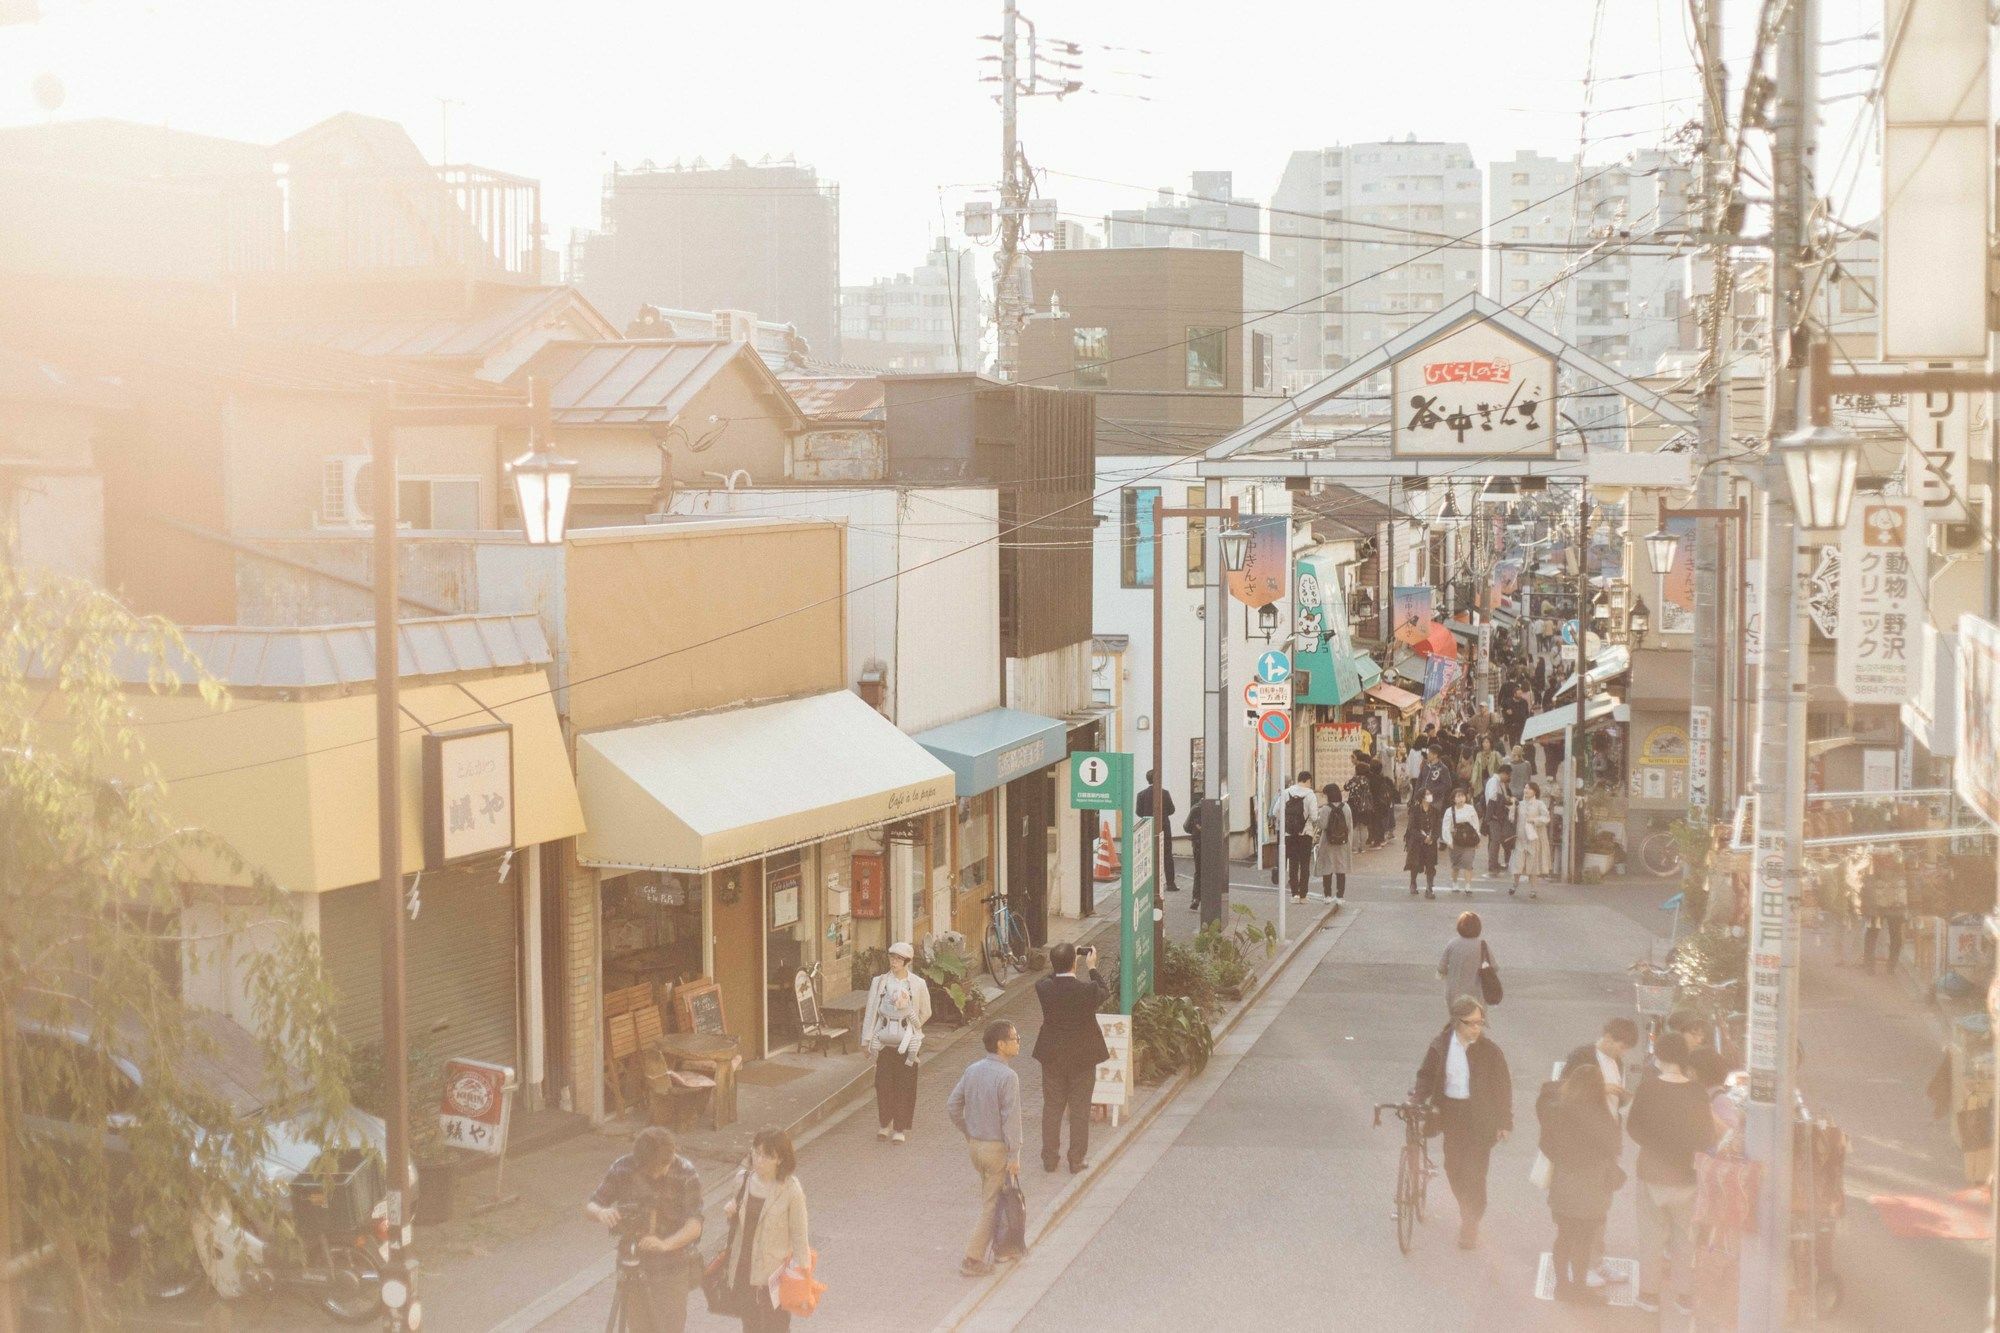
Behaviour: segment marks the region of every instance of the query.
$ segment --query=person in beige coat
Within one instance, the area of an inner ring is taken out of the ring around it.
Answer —
[[[759,1131],[753,1138],[752,1154],[737,1193],[724,1207],[733,1227],[725,1264],[732,1288],[744,1293],[742,1321],[746,1333],[786,1333],[792,1316],[776,1307],[771,1290],[772,1279],[790,1262],[806,1268],[810,1260],[807,1204],[796,1171],[795,1151],[790,1136],[782,1129],[771,1127]]]
[[[926,980],[913,971],[914,950],[908,942],[897,941],[888,948],[889,970],[872,978],[861,1033],[862,1048],[876,1058],[875,1088],[878,1114],[878,1138],[904,1144],[914,1118],[919,1059],[925,1028],[933,1013]]]

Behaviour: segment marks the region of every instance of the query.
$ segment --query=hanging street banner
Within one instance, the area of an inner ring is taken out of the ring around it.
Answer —
[[[1463,675],[1463,665],[1458,661],[1437,656],[1431,656],[1426,663],[1424,685],[1424,697],[1426,701],[1434,700],[1450,691]]]
[[[1663,528],[1679,538],[1674,562],[1662,579],[1658,629],[1663,634],[1693,634],[1695,626],[1695,551],[1698,519],[1686,517],[1669,517]]]
[[[1990,824],[2000,829],[2000,627],[1969,613],[1960,617],[1957,636],[1958,668],[1961,694],[1958,717],[1958,751],[1954,764],[1956,789],[1961,797]]]
[[[1742,591],[1744,621],[1743,642],[1746,664],[1751,667],[1761,666],[1763,659],[1763,620],[1762,601],[1764,593],[1762,581],[1762,558],[1752,557],[1744,561],[1746,586]]]
[[[1254,609],[1278,603],[1284,597],[1289,523],[1289,514],[1262,514],[1241,516],[1236,523],[1250,537],[1242,570],[1228,573],[1229,594]]]
[[[1926,566],[1922,502],[1905,497],[1856,498],[1842,537],[1837,619],[1846,632],[1837,636],[1837,686],[1848,702],[1859,704],[1899,704],[1912,697],[1916,681],[1915,649],[1923,620],[1922,576]]]
[[[1307,683],[1299,692],[1301,702],[1329,705],[1343,704],[1359,695],[1361,687],[1339,568],[1328,555],[1309,553],[1296,559],[1293,579],[1294,632],[1293,665]]]
[[[1488,458],[1496,455],[1545,458],[1555,456],[1556,360],[1480,317],[1455,328],[1392,364],[1392,457]]]
[[[1714,757],[1712,708],[1705,705],[1690,706],[1687,770],[1687,797],[1690,811],[1696,815],[1696,822],[1706,821],[1712,802],[1710,781]]]
[[[1421,643],[1428,643],[1433,626],[1433,589],[1425,586],[1398,587],[1394,589],[1392,618],[1393,638],[1404,646],[1414,648]]]
[[[1808,580],[1807,593],[1807,610],[1812,623],[1822,635],[1830,640],[1836,637],[1838,627],[1839,585],[1841,569],[1841,548],[1833,545],[1821,546],[1818,562]]]

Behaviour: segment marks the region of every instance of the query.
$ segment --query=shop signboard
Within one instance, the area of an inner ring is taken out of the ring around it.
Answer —
[[[1392,456],[1441,458],[1548,457],[1555,455],[1555,359],[1480,317],[1456,327],[1392,364]]]
[[[426,868],[435,868],[473,857],[514,848],[513,726],[502,721],[486,725],[445,732],[427,732],[422,739],[422,778],[424,801],[424,848]]]
[[[1688,736],[1687,792],[1690,811],[1696,813],[1698,820],[1705,819],[1713,804],[1711,782],[1714,764],[1713,712],[1709,705],[1697,705],[1690,708]]]
[[[1093,1104],[1107,1106],[1112,1126],[1116,1127],[1131,1103],[1135,1081],[1132,1039],[1132,1021],[1128,1013],[1100,1014],[1097,1019],[1110,1057],[1096,1066],[1091,1100]]]
[[[1869,497],[1855,501],[1842,537],[1837,621],[1847,631],[1837,637],[1836,680],[1843,697],[1855,704],[1899,704],[1911,697],[1917,683],[1915,651],[1923,618],[1925,555],[1922,506],[1907,497]]]
[[[511,1113],[511,1094],[516,1085],[513,1068],[489,1062],[454,1057],[445,1061],[439,1114],[441,1139],[447,1145],[498,1157],[504,1154]]]
[[[1120,961],[1120,1008],[1129,1015],[1136,1003],[1153,993],[1154,965],[1154,902],[1156,894],[1152,818],[1129,818],[1122,821],[1127,832],[1121,864]]]
[[[1123,812],[1132,809],[1132,756],[1123,752],[1076,752],[1070,756],[1070,804],[1072,809]]]
[[[885,876],[883,855],[878,852],[856,852],[851,855],[851,899],[852,915],[858,919],[879,919],[883,917],[885,904],[884,892]]]
[[[1746,666],[1761,667],[1763,659],[1762,564],[1761,558],[1752,557],[1744,561],[1745,586],[1741,592],[1744,610],[1743,645]]]
[[[1957,639],[1960,692],[1958,715],[1957,757],[1954,766],[1956,787],[1961,798],[1990,824],[2000,828],[2000,626],[1969,613],[1960,617]]]

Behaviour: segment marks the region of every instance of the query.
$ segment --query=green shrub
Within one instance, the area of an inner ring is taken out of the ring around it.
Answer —
[[[1218,970],[1214,958],[1195,947],[1175,941],[1167,941],[1155,968],[1155,992],[1160,995],[1187,998],[1205,1013],[1215,1011],[1219,1002]]]
[[[1213,1051],[1214,1037],[1204,1013],[1190,1000],[1182,996],[1154,995],[1140,1001],[1133,1011],[1133,1033],[1138,1066],[1136,1073],[1141,1081],[1157,1082],[1185,1068],[1198,1075],[1205,1067]]]
[[[857,950],[851,958],[851,983],[854,989],[864,989],[870,985],[874,977],[890,970],[886,948],[871,947]]]

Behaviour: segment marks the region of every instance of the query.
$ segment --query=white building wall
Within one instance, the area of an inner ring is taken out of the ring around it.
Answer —
[[[898,580],[896,679],[892,693],[893,717],[904,731],[914,733],[1000,706],[1002,700],[999,631],[999,557],[997,492],[991,489],[952,489],[903,491],[896,539],[903,576]],[[855,534],[849,542],[867,539]]]

